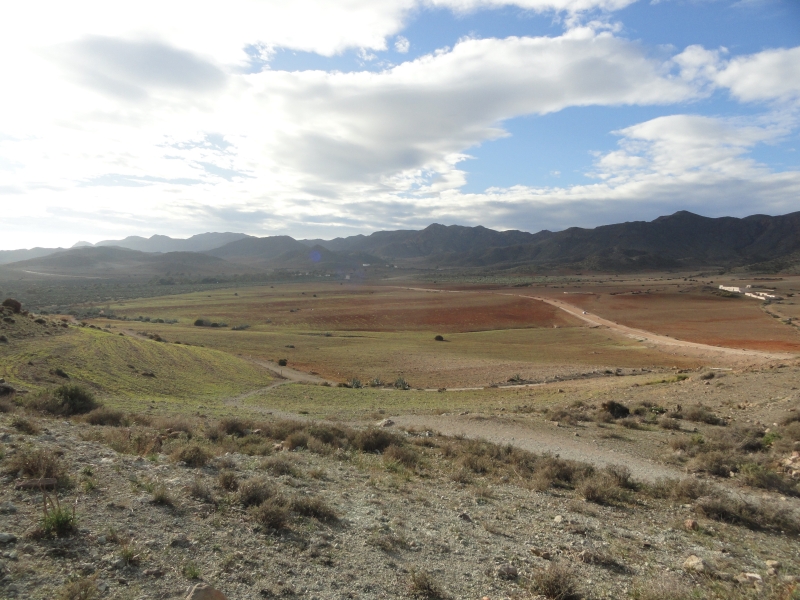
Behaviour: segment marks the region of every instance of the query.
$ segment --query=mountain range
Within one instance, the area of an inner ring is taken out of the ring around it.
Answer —
[[[331,271],[390,264],[423,268],[484,268],[503,269],[526,267],[537,270],[572,269],[603,271],[624,271],[705,267],[739,268],[753,266],[771,270],[795,268],[800,256],[800,212],[779,216],[755,215],[744,218],[709,218],[683,211],[648,222],[629,222],[588,229],[573,227],[557,233],[545,230],[534,234],[517,230],[497,231],[482,227],[431,225],[422,230],[384,231],[329,240],[297,240],[288,236],[255,237],[238,233],[205,233],[183,240],[158,235],[147,238],[133,236],[120,240],[108,240],[93,245],[81,242],[71,249],[31,249],[0,252],[0,262],[6,269],[63,274],[185,274],[200,275],[265,272],[275,269]]]

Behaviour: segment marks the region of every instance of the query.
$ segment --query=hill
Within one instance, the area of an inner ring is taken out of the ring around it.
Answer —
[[[62,248],[47,248],[38,247],[30,249],[8,250],[0,251],[0,264],[7,264],[20,261],[44,257],[65,250]]]
[[[162,235],[154,235],[149,238],[137,236],[129,236],[121,240],[107,240],[96,243],[94,247],[113,246],[146,252],[205,252],[248,237],[246,234],[228,232],[224,233],[213,232],[194,235],[186,239],[177,239]]]
[[[212,275],[251,273],[255,271],[244,265],[236,265],[215,257],[193,252],[172,252],[164,254],[148,253],[116,247],[79,247],[43,257],[12,263],[5,266],[6,270],[31,272],[46,275],[97,277],[121,276]]]

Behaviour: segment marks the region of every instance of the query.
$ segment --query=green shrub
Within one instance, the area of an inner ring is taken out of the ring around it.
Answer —
[[[88,413],[100,406],[92,392],[79,384],[65,384],[54,389],[48,390],[34,397],[30,402],[30,406],[36,410],[60,416],[68,416]]]

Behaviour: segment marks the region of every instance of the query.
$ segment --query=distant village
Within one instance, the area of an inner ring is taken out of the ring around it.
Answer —
[[[751,285],[746,285],[744,288],[740,287],[719,285],[719,289],[728,292],[742,294],[745,296],[761,300],[784,300],[781,296],[775,295],[774,290],[764,291],[754,291]]]

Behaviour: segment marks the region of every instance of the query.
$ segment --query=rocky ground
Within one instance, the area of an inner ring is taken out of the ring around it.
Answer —
[[[800,521],[794,496],[750,490],[746,501],[722,479],[710,484],[695,478],[643,485],[629,479],[624,469],[602,469],[425,431],[355,430],[312,423],[229,421],[219,424],[199,416],[156,419],[102,412],[91,418],[44,417],[5,403],[0,419],[3,479],[0,485],[0,596],[12,598],[97,598],[154,599],[184,597],[196,582],[205,581],[232,599],[283,597],[324,598],[750,598],[796,598],[800,573]],[[14,485],[41,476],[57,478],[56,490],[18,489]],[[52,517],[59,506],[64,522],[54,524]]]

